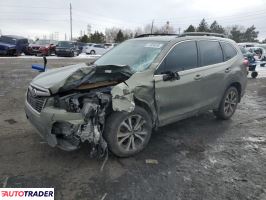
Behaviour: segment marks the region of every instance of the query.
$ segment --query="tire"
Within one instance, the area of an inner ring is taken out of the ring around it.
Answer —
[[[90,53],[91,55],[95,55],[97,53],[93,50],[91,50]]]
[[[256,78],[258,76],[258,72],[255,71],[251,73],[251,77],[254,78]]]
[[[138,153],[144,149],[148,143],[150,139],[152,131],[152,122],[150,117],[146,110],[140,107],[136,106],[134,111],[130,113],[124,111],[122,112],[113,112],[107,119],[105,128],[104,133],[104,137],[106,140],[110,151],[115,155],[119,157],[128,157]]]
[[[230,119],[235,112],[235,111],[237,107],[237,103],[238,105],[240,95],[236,87],[232,86],[226,90],[226,91],[220,103],[218,110],[214,111],[215,116],[219,119],[226,120]]]
[[[73,57],[75,56],[75,53],[73,52],[72,51],[70,56]]]

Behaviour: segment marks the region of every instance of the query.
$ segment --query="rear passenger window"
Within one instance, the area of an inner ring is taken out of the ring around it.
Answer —
[[[226,61],[232,58],[237,55],[237,52],[233,46],[232,48],[232,45],[228,43],[222,42],[221,41],[221,45],[223,50],[224,56],[224,60]]]
[[[205,66],[219,63],[223,62],[223,55],[221,47],[218,41],[198,41],[199,50],[199,55],[201,62],[201,66]]]
[[[161,73],[167,71],[171,71],[173,72],[185,70],[197,67],[197,53],[196,42],[194,41],[190,41],[186,42],[183,42],[175,46],[166,57],[164,61],[156,73],[160,72]]]

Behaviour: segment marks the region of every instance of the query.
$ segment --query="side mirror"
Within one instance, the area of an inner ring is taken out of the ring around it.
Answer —
[[[180,77],[178,73],[179,72],[176,72],[168,71],[164,73],[163,76],[163,81],[167,81],[178,80],[180,79]]]

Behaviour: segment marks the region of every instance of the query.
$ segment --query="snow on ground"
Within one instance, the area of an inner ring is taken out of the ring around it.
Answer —
[[[256,71],[258,72],[258,77],[256,78],[265,78],[266,76],[266,63],[264,67],[260,66],[260,65],[259,61],[256,67]]]

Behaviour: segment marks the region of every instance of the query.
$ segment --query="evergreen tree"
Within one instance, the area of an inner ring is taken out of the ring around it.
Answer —
[[[240,26],[235,25],[231,28],[231,29],[229,37],[231,39],[238,43],[241,42],[243,42],[243,34],[244,36],[243,31],[242,33],[239,27]]]
[[[257,38],[259,33],[259,32],[254,30],[257,28],[253,25],[252,26],[247,28],[244,34],[244,42],[258,42]]]
[[[183,31],[186,32],[195,32],[196,30],[196,28],[192,25],[191,25],[185,30]]]
[[[89,37],[86,35],[82,35],[84,36],[79,37],[77,41],[87,43],[90,41]]]
[[[224,28],[220,25],[218,24],[216,20],[211,24],[210,28],[210,32],[217,33],[219,33],[224,34],[225,32]]]
[[[89,41],[93,43],[104,43],[105,39],[105,37],[103,33],[96,31],[94,32],[96,33],[91,34],[90,37]]]
[[[209,32],[209,28],[208,24],[204,18],[203,18],[197,28],[197,32]]]
[[[125,38],[124,35],[122,31],[120,30],[119,30],[115,39],[116,44],[117,43],[124,42],[122,41],[126,40],[126,36]]]

